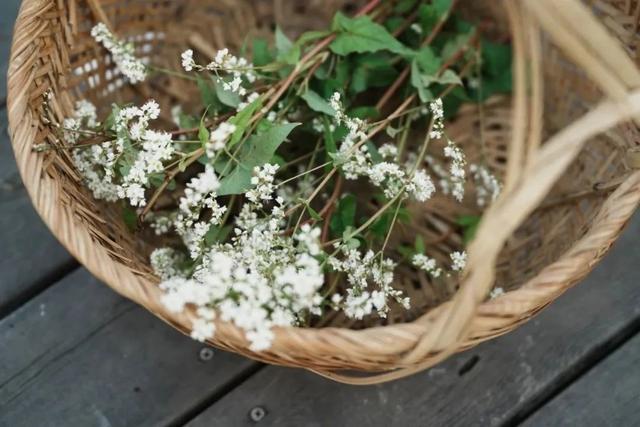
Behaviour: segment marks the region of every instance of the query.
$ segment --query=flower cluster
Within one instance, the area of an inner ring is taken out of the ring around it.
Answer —
[[[469,168],[470,172],[472,173],[475,184],[476,194],[476,202],[479,207],[483,207],[487,205],[487,202],[492,202],[496,200],[501,191],[501,186],[499,183],[497,178],[489,171],[487,167],[481,165],[473,164]]]
[[[175,229],[182,237],[192,259],[196,259],[202,255],[205,245],[205,236],[211,227],[217,225],[226,211],[228,207],[219,205],[216,199],[216,192],[220,185],[218,178],[212,166],[206,165],[205,170],[190,180],[185,189],[184,194],[179,201],[179,210],[174,222]],[[209,216],[207,220],[201,220],[204,210],[208,210]]]
[[[115,64],[120,72],[133,84],[144,81],[147,73],[145,64],[135,56],[135,51],[133,45],[120,40],[114,36],[104,23],[99,23],[91,29],[91,35],[97,42],[102,44],[110,53]]]
[[[258,205],[246,204],[238,219],[233,237],[229,243],[215,245],[201,258],[191,279],[177,275],[162,282],[161,287],[166,291],[163,301],[169,310],[180,313],[188,303],[196,308],[198,317],[193,326],[192,337],[201,340],[212,338],[215,331],[214,321],[216,314],[214,307],[222,320],[231,322],[244,330],[252,350],[259,351],[269,348],[274,336],[273,327],[295,325],[306,313],[319,314],[323,298],[318,292],[324,282],[324,273],[320,263],[313,255],[319,253],[319,228],[303,227],[292,237],[283,236],[281,228],[284,222],[283,209],[276,207],[269,218],[259,218],[256,211]],[[167,268],[162,264],[163,270],[156,272],[166,278]]]
[[[329,264],[334,271],[345,273],[349,287],[346,291],[346,297],[336,294],[331,298],[334,305],[341,307],[348,317],[359,320],[376,310],[379,316],[386,317],[389,310],[389,301],[394,300],[409,309],[410,299],[404,296],[402,291],[392,287],[395,263],[389,259],[376,256],[373,251],[367,251],[364,255],[356,249],[351,249],[346,252],[343,260],[333,257],[329,257]]]
[[[243,85],[243,79],[252,84],[256,80],[256,76],[253,65],[244,58],[234,56],[226,48],[218,51],[211,62],[204,66],[197,64],[193,58],[194,52],[190,48],[181,54],[182,64],[185,71],[189,72],[194,70],[199,71],[209,71],[214,73],[221,84],[224,90],[232,92],[242,96],[247,95],[247,90]],[[220,72],[227,73],[231,76],[228,80],[220,76]]]
[[[412,258],[412,264],[416,267],[424,271],[434,278],[439,278],[442,274],[442,270],[437,264],[436,260],[427,256],[423,254],[415,254]]]
[[[463,151],[452,141],[449,141],[444,149],[444,156],[450,160],[449,177],[449,181],[451,185],[451,193],[459,202],[463,201],[465,188],[464,187],[466,176],[466,159]]]
[[[410,172],[397,162],[397,147],[387,144],[380,146],[379,154],[385,161],[375,163],[367,145],[363,144],[367,139],[365,130],[367,126],[365,122],[357,118],[352,118],[347,115],[340,100],[340,95],[337,91],[329,100],[332,109],[336,112],[335,117],[336,124],[343,124],[348,128],[349,132],[342,142],[337,155],[336,160],[344,174],[346,179],[354,180],[366,176],[373,185],[382,189],[386,198],[391,199],[408,195],[420,202],[424,202],[431,198],[435,191],[435,187],[429,175],[423,170],[415,170],[415,166]]]

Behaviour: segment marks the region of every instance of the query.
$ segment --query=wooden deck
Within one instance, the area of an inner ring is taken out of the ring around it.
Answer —
[[[19,178],[6,131],[5,84],[0,85],[0,269],[0,357],[0,427],[39,426],[225,426],[248,425],[281,426],[484,426],[523,425],[530,426],[640,426],[640,233],[640,216],[636,216],[609,255],[583,283],[570,291],[533,320],[512,333],[454,357],[436,367],[412,377],[388,384],[363,388],[336,384],[304,371],[262,365],[220,350],[206,348],[178,333],[132,303],[121,298],[79,266],[54,239],[34,211]],[[0,1],[0,74],[5,75],[12,27],[20,0]]]

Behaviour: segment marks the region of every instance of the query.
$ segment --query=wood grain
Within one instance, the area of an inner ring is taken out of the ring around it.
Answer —
[[[628,426],[637,426],[640,421],[640,335],[637,335],[608,357],[542,408],[523,424],[528,427],[539,426],[551,427],[560,426],[600,427],[605,426],[619,427]]]
[[[250,410],[257,406],[263,407],[267,413],[260,426],[384,425],[389,426],[424,425],[435,426],[503,425],[519,419],[533,406],[546,399],[600,355],[607,352],[612,343],[638,326],[640,312],[640,270],[632,267],[640,257],[637,237],[640,232],[640,215],[636,217],[610,254],[584,282],[570,291],[539,316],[510,334],[479,346],[423,373],[395,382],[366,388],[338,385],[303,371],[270,367],[264,369],[212,406],[193,421],[189,426],[208,426],[214,423],[227,426],[252,425]]]
[[[3,347],[0,362],[0,425],[13,427],[54,425],[68,427],[103,426],[151,426],[172,424],[220,393],[241,375],[255,368],[254,362],[215,349],[209,361],[203,361],[201,355],[202,345],[175,331],[141,308],[119,296],[95,279],[85,269],[80,269],[52,287],[0,322],[0,341]]]

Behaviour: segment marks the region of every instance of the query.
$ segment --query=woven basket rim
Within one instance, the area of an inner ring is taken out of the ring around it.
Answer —
[[[41,48],[32,42],[44,28],[38,17],[44,8],[45,0],[23,0],[14,31],[8,75],[7,106],[10,138],[23,182],[35,208],[47,226],[67,250],[93,274],[117,292],[143,306],[166,322],[183,332],[188,331],[192,313],[172,315],[158,302],[161,293],[156,284],[134,273],[128,268],[112,259],[104,248],[94,242],[85,224],[74,217],[73,206],[60,204],[62,190],[56,180],[47,174],[42,156],[31,149],[37,130],[32,124],[38,119],[29,107],[29,89],[35,77],[34,62]],[[575,242],[562,256],[520,287],[492,300],[485,301],[477,309],[469,335],[456,351],[460,351],[492,337],[504,334],[531,317],[588,274],[614,241],[640,202],[640,171],[630,174],[616,190],[610,194],[585,235]],[[382,360],[391,353],[386,344],[393,339],[395,354],[400,346],[410,351],[428,330],[438,311],[451,302],[447,302],[422,315],[413,322],[371,327],[358,330],[334,327],[311,328],[289,327],[276,328],[272,349],[261,353],[251,352],[241,330],[232,324],[218,321],[216,335],[212,344],[267,362],[292,366],[309,367],[299,360],[282,354],[310,354],[310,345],[316,352],[333,351],[333,360],[347,358],[354,352],[365,358]],[[510,316],[496,317],[495,312],[509,312]],[[328,361],[325,366],[332,368],[341,363]],[[380,363],[380,369],[389,369],[388,364]]]

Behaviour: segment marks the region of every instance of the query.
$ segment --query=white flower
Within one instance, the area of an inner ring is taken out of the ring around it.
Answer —
[[[231,322],[243,329],[253,351],[261,351],[269,348],[274,337],[272,328],[276,326],[289,326],[295,324],[305,314],[319,314],[323,299],[319,292],[324,282],[324,273],[320,262],[309,254],[319,248],[319,230],[303,226],[295,238],[284,235],[282,227],[286,225],[281,209],[267,218],[258,218],[256,211],[257,205],[245,204],[238,217],[233,237],[229,243],[215,244],[204,253],[197,264],[192,279],[172,277],[159,285],[165,292],[162,300],[169,310],[181,312],[187,304],[195,305],[199,320],[193,323],[193,336],[198,339],[210,338],[216,332],[213,327],[214,309],[221,320]]]
[[[99,23],[91,29],[91,35],[97,42],[102,44],[111,54],[114,61],[119,71],[133,84],[146,80],[146,68],[143,62],[135,57],[133,45],[125,42],[118,39],[112,34],[104,23]]]
[[[216,129],[210,132],[210,139],[206,146],[206,153],[209,158],[213,158],[216,154],[218,152],[224,148],[228,140],[236,130],[236,126],[230,123],[226,122],[221,122]]]
[[[215,325],[213,322],[200,318],[194,320],[192,326],[192,330],[190,336],[194,339],[198,341],[203,342],[213,337],[215,332]]]
[[[489,297],[490,299],[494,299],[499,297],[505,294],[504,289],[500,287],[497,287],[491,290]]]
[[[431,198],[435,191],[435,186],[430,178],[424,170],[417,170],[411,180],[407,190],[411,195],[415,199],[420,202],[424,202]]]
[[[384,143],[378,150],[379,154],[385,159],[393,160],[397,160],[398,153],[398,149],[396,145],[388,143]]]
[[[438,98],[429,104],[429,108],[432,114],[433,118],[433,125],[430,134],[430,139],[439,139],[443,137],[444,131],[444,113],[442,99]]]
[[[442,268],[438,267],[435,259],[426,256],[422,254],[415,254],[412,259],[413,265],[423,270],[427,273],[434,278],[440,277],[442,273]]]
[[[193,70],[196,64],[193,58],[193,49],[189,49],[184,51],[181,55],[181,59],[182,67],[183,67],[185,71],[189,72]]]
[[[456,144],[449,140],[447,145],[444,149],[444,153],[445,157],[451,160],[449,174],[450,172],[449,180],[452,186],[451,192],[456,199],[461,202],[464,196],[464,186],[466,175],[465,169],[466,163],[466,159],[464,153]]]
[[[409,302],[400,290],[395,289],[391,286],[394,278],[393,271],[396,264],[391,260],[378,257],[371,250],[363,255],[356,249],[348,250],[344,259],[340,260],[334,257],[329,257],[328,262],[335,271],[346,273],[347,282],[350,286],[347,290],[346,298],[332,297],[335,306],[339,304],[344,310],[346,316],[359,320],[372,313],[375,308],[380,317],[386,317],[389,310],[388,301],[392,299],[406,307]]]
[[[264,164],[263,166],[254,168],[253,175],[251,179],[251,183],[254,188],[246,192],[246,196],[248,200],[254,203],[258,203],[268,201],[273,199],[273,194],[275,190],[274,177],[280,166],[273,164]]]
[[[184,261],[184,256],[179,252],[172,248],[158,248],[154,250],[150,256],[150,262],[155,274],[163,280],[167,280],[181,275],[181,271],[178,265],[180,262]]]
[[[492,202],[496,200],[501,191],[501,186],[497,178],[484,166],[473,164],[469,168],[473,176],[475,184],[476,194],[476,202],[479,207],[484,207],[487,203],[487,201]]]
[[[450,253],[450,257],[452,261],[452,270],[456,271],[460,271],[464,270],[465,266],[466,266],[467,256],[466,252],[462,251],[462,252],[457,251]]]

